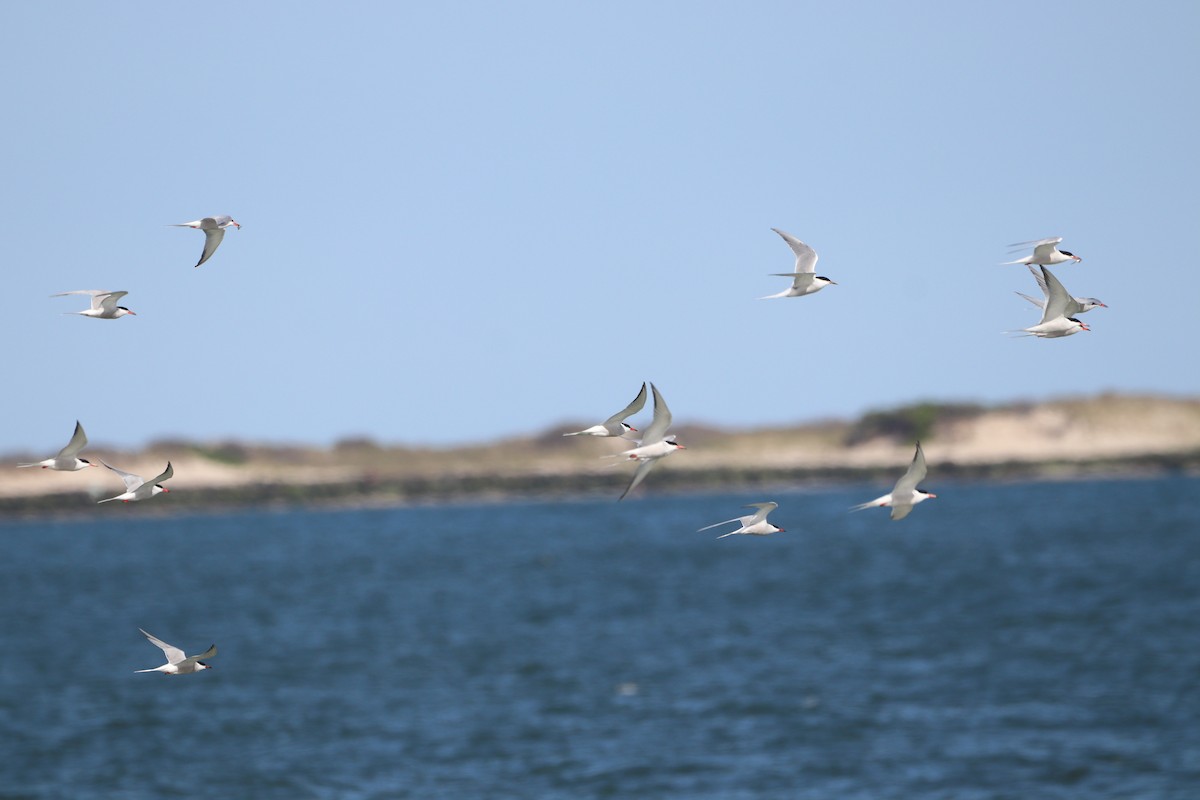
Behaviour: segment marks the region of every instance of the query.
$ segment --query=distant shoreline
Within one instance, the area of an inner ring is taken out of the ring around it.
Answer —
[[[137,503],[138,518],[171,516],[201,512],[225,513],[259,509],[299,510],[378,509],[465,503],[539,502],[558,500],[570,502],[611,497],[614,503],[629,478],[625,471],[601,474],[505,475],[426,478],[388,481],[380,479],[323,483],[264,483],[234,487],[198,487]],[[1086,461],[1004,462],[989,464],[945,462],[931,465],[929,482],[1022,482],[1052,480],[1137,479],[1176,475],[1200,476],[1200,449],[1184,453]],[[771,469],[765,468],[672,469],[668,466],[654,472],[654,484],[641,494],[706,494],[714,492],[816,488],[869,483],[884,485],[896,478],[896,467]],[[94,498],[87,492],[62,493],[0,497],[0,523],[28,519],[98,519]],[[105,514],[104,519],[120,518]]]

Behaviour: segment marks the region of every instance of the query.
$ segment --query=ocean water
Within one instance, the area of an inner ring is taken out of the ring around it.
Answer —
[[[736,494],[327,512],[262,512],[168,518],[150,516],[151,504],[98,508],[88,521],[0,522],[2,623],[0,666],[0,798],[677,798],[1198,798],[1200,789],[1200,479],[1176,478],[998,485],[928,483],[939,495],[896,524],[882,511],[846,512],[890,487],[874,485],[794,493]],[[696,528],[742,513],[742,503],[778,500],[772,520],[789,530],[771,537],[716,537]],[[212,671],[181,677],[133,673],[163,663],[138,626],[194,654],[217,642]]]

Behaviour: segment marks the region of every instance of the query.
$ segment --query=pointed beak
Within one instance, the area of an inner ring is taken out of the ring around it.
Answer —
[[[638,432],[636,428],[632,426],[629,426],[630,433],[631,432]]]
[[[131,311],[127,311],[128,315],[137,315],[136,312]]]
[[[1090,331],[1090,327],[1086,324],[1082,323],[1080,323],[1082,330],[1086,331]]]
[[[1074,261],[1077,262],[1077,263],[1082,261],[1081,257],[1077,256],[1073,256]]]
[[[235,226],[240,230],[241,226],[238,222],[231,220],[231,223]]]
[[[92,463],[91,464],[89,461],[88,466],[91,467],[99,468],[100,465]]]
[[[677,449],[683,450],[681,449],[687,449],[686,446],[685,446],[681,444],[676,444]]]
[[[168,493],[171,491],[163,486],[162,489],[163,493]]]

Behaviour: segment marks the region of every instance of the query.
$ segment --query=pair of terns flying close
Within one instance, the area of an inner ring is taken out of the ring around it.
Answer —
[[[676,437],[665,435],[672,421],[671,412],[657,387],[650,383],[650,388],[654,397],[654,408],[652,420],[644,432],[636,447],[608,457],[623,457],[640,462],[631,481],[618,500],[624,499],[646,476],[658,460],[686,447],[676,441]],[[646,400],[646,384],[643,383],[639,393],[630,404],[603,422],[582,430],[563,434],[569,436],[583,435],[601,437],[623,437],[638,430],[624,421],[644,407]]]
[[[170,491],[160,484],[173,476],[173,469],[170,461],[162,473],[149,480],[113,467],[102,461],[98,465],[78,456],[88,441],[81,423],[77,421],[72,438],[54,457],[37,462],[18,464],[19,468],[39,467],[59,471],[75,471],[102,465],[122,478],[126,488],[126,492],[97,502],[102,503],[118,500],[125,502],[144,500],[161,493]]]

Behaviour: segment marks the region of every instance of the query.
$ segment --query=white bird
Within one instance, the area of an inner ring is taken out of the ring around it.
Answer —
[[[717,539],[739,534],[764,536],[779,532],[785,532],[785,529],[777,527],[766,521],[767,516],[778,507],[778,503],[772,502],[746,504],[748,508],[755,508],[759,510],[753,515],[747,515],[717,523],[698,529],[698,532],[707,530],[733,522],[740,522],[740,528],[720,535]]]
[[[1089,327],[1071,315],[1077,313],[1080,306],[1055,276],[1044,265],[1039,268],[1042,274],[1047,295],[1043,308],[1043,316],[1037,325],[1009,333],[1020,333],[1041,338],[1059,338],[1083,331],[1090,331]]]
[[[646,401],[646,385],[644,381],[639,393],[629,405],[603,422],[580,431],[562,434],[565,436],[572,436],[583,435],[603,437],[620,437],[629,432],[636,432],[636,428],[622,421],[641,411]]]
[[[1043,293],[1044,297],[1040,299],[1019,292],[1015,293],[1044,311],[1051,295],[1048,280],[1042,270],[1045,269],[1032,265],[1026,265],[1034,277]],[[1064,316],[1071,317],[1094,309],[1098,307],[1107,307],[1106,304],[1095,298],[1085,297],[1075,297],[1068,294],[1069,299],[1065,307]]]
[[[206,236],[205,243],[200,260],[195,266],[199,266],[206,262],[215,252],[225,234],[225,229],[231,225],[240,229],[240,225],[228,215],[217,215],[190,222],[170,225],[177,227],[187,227],[203,230]]]
[[[126,487],[126,492],[120,495],[102,500],[97,503],[103,503],[118,500],[127,502],[144,500],[160,493],[169,493],[168,489],[159,484],[173,477],[173,469],[170,461],[161,474],[148,481],[137,475],[125,472],[102,461],[105,467],[118,474],[122,479]]]
[[[162,650],[167,661],[164,665],[150,669],[136,670],[135,673],[160,672],[169,675],[191,674],[212,667],[204,663],[203,659],[213,658],[218,652],[215,644],[202,654],[189,657],[180,649],[164,642],[143,629],[139,628],[149,641]]]
[[[125,307],[116,305],[118,301],[129,292],[125,291],[88,290],[75,290],[51,295],[51,297],[58,297],[70,295],[91,295],[90,309],[77,312],[63,312],[70,314],[77,314],[100,319],[116,319],[126,315],[136,315],[136,313]]]
[[[1004,265],[1013,264],[1040,265],[1053,265],[1070,261],[1081,262],[1081,258],[1068,251],[1058,249],[1056,245],[1062,241],[1062,236],[1024,242],[1014,243],[1009,247],[1018,248],[1033,245],[1035,250],[1031,255],[1009,262],[1003,262]]]
[[[674,436],[666,437],[666,432],[672,421],[671,413],[657,388],[650,383],[654,398],[654,410],[652,420],[637,447],[616,455],[625,456],[630,460],[637,460],[639,464],[630,483],[618,500],[622,500],[642,481],[658,460],[678,450],[685,449],[685,446],[677,443]]]
[[[55,457],[38,462],[16,465],[21,468],[36,467],[61,471],[77,471],[89,467],[99,467],[85,459],[78,458],[78,454],[87,444],[87,438],[81,423],[77,421],[73,435],[69,442]]]
[[[796,257],[795,268],[792,273],[776,273],[772,276],[791,277],[793,282],[790,288],[782,292],[758,299],[770,299],[782,297],[794,297],[812,294],[835,282],[826,277],[816,275],[814,269],[819,257],[813,248],[782,230],[771,228],[789,245]]]
[[[906,472],[895,485],[892,492],[869,502],[855,506],[850,510],[855,511],[873,507],[892,507],[891,520],[901,520],[910,513],[915,505],[931,498],[936,498],[935,494],[917,489],[918,484],[926,477],[927,471],[925,457],[918,441],[913,461]]]

